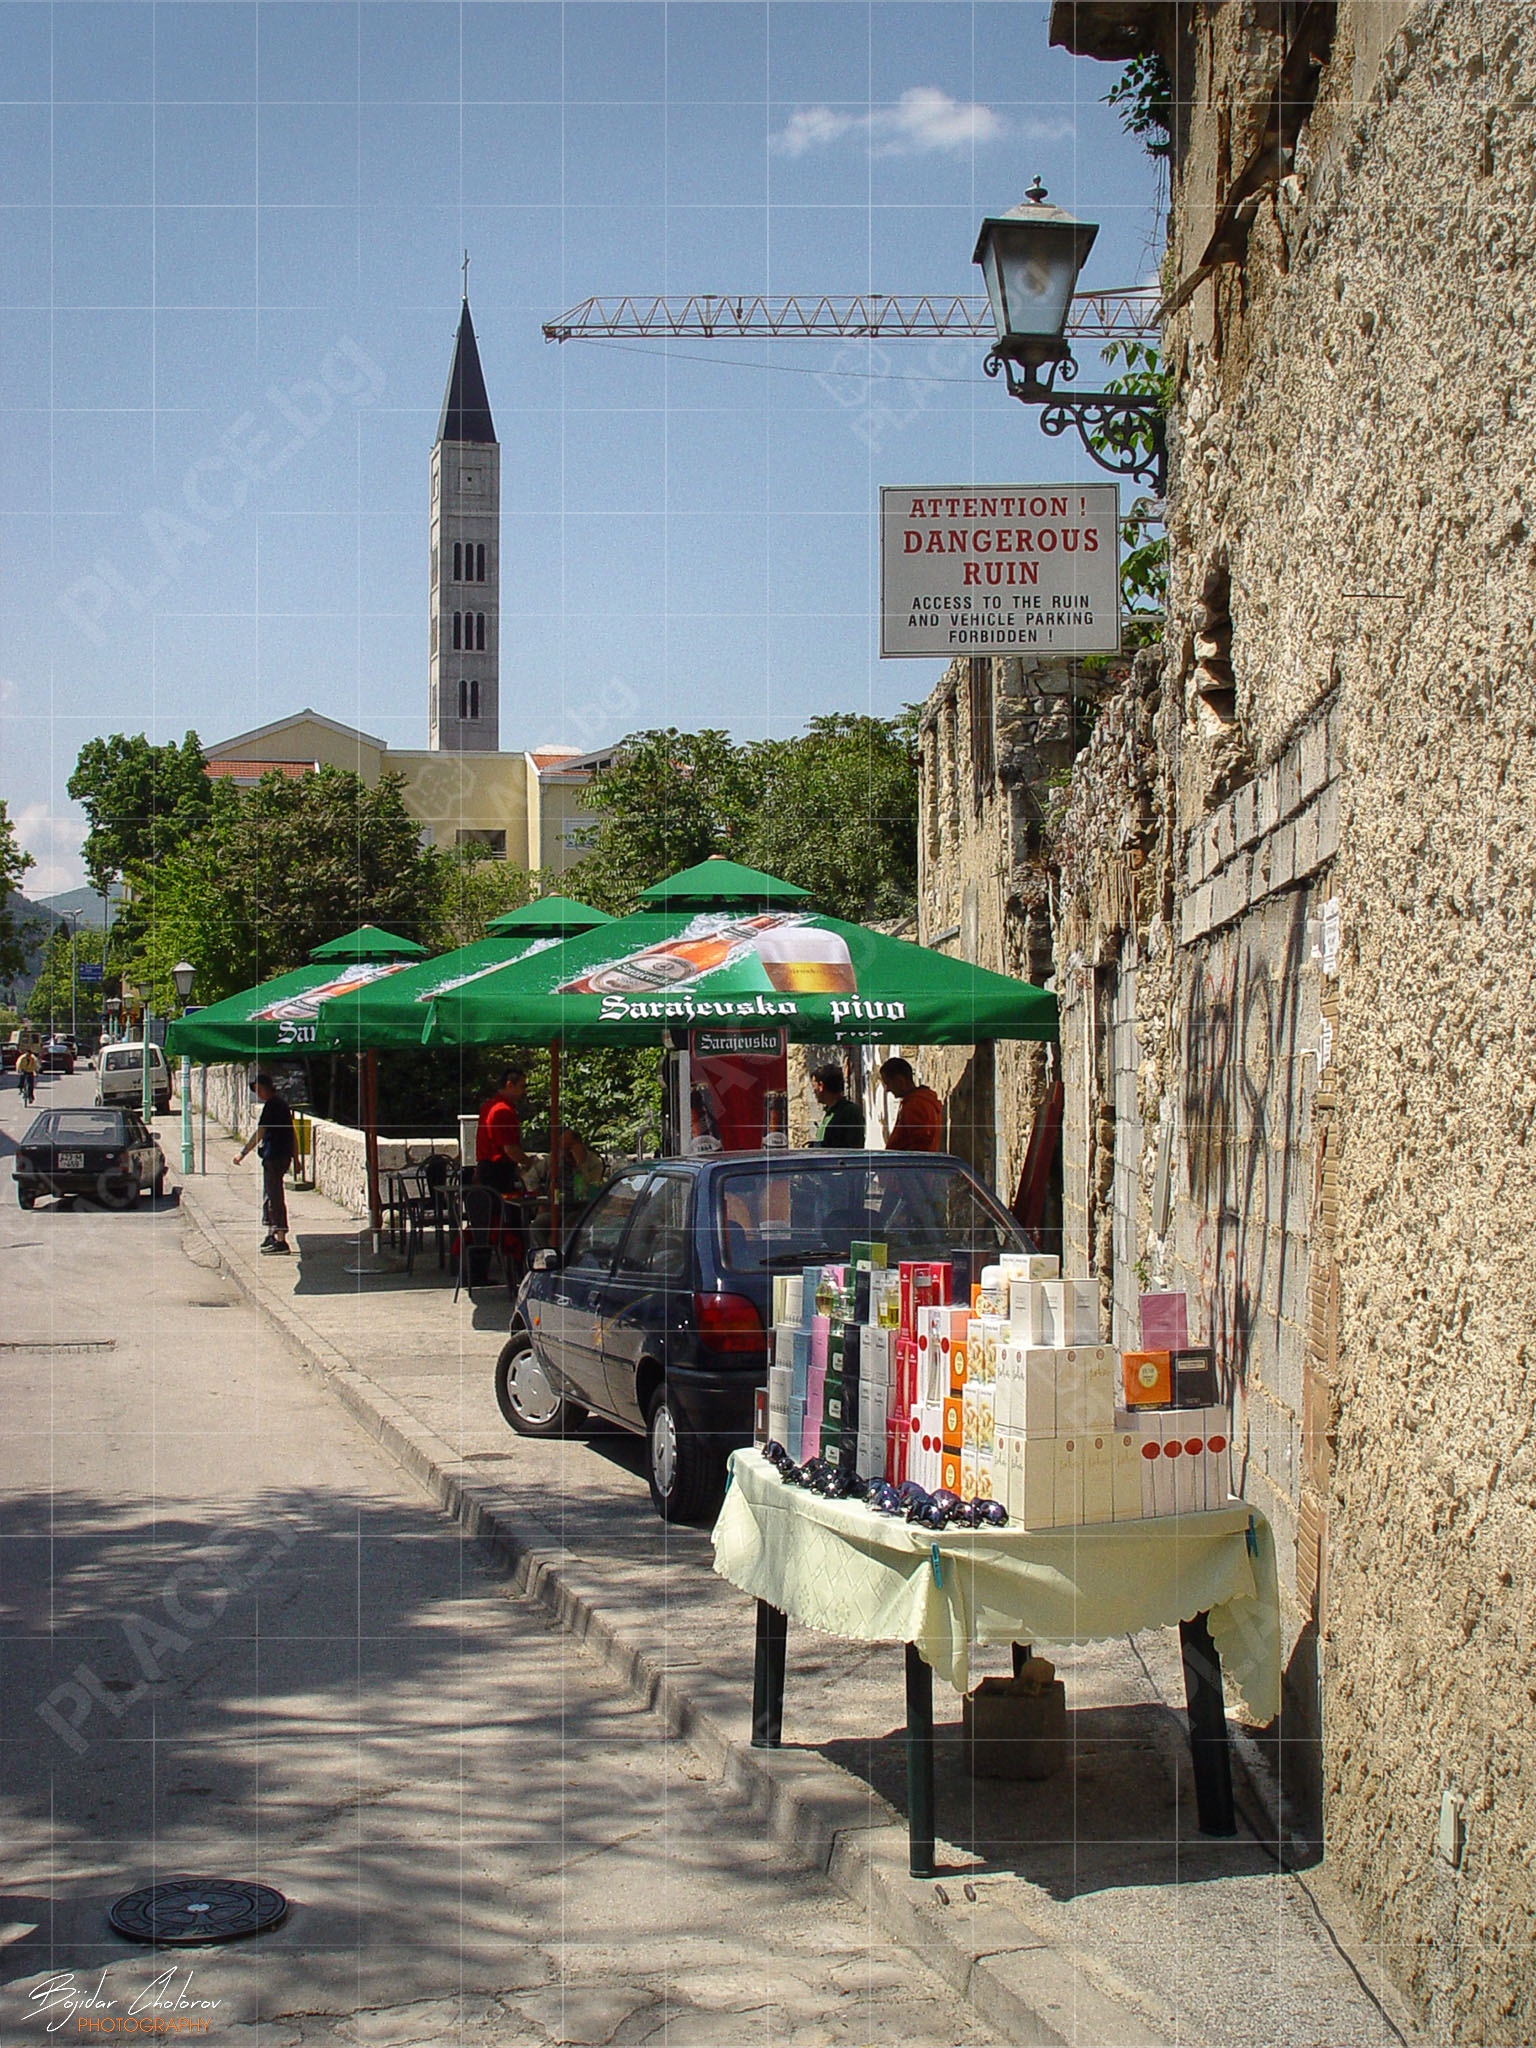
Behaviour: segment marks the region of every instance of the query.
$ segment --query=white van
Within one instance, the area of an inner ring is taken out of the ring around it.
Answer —
[[[98,1060],[97,1106],[135,1106],[142,1102],[144,1050],[143,1042],[128,1042],[104,1046]],[[170,1102],[170,1071],[161,1046],[151,1044],[149,1048],[151,1087],[155,1114],[167,1114]]]

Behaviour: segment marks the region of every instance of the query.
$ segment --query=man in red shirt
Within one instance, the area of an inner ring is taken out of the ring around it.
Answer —
[[[887,1140],[887,1150],[937,1152],[943,1150],[944,1111],[939,1098],[931,1088],[917,1083],[910,1063],[903,1058],[892,1058],[881,1064],[880,1078],[887,1093],[897,1098],[899,1106],[896,1122]]]
[[[522,1193],[524,1186],[522,1171],[528,1160],[521,1144],[521,1105],[528,1094],[525,1072],[515,1067],[506,1069],[495,1092],[480,1107],[476,1135],[476,1180],[503,1193]]]

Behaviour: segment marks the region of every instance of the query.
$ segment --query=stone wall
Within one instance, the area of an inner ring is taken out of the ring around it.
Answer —
[[[355,1216],[363,1219],[368,1213],[364,1134],[357,1128],[312,1117],[312,1172],[315,1189]],[[209,1121],[244,1139],[254,1127],[257,1109],[249,1087],[249,1068],[244,1065],[209,1066],[207,1098]],[[457,1143],[450,1139],[405,1139],[379,1135],[379,1169],[381,1174],[429,1157],[432,1152],[458,1157]],[[194,1067],[192,1075],[193,1103],[198,1105],[201,1070]]]
[[[1521,0],[1450,0],[1305,8],[1231,4],[1103,9],[1169,58],[1178,92],[1165,347],[1173,379],[1169,626],[1160,700],[1139,768],[1169,824],[1135,874],[1116,845],[1129,779],[1090,746],[1073,781],[1058,944],[1069,1082],[1068,1224],[1101,1264],[1120,1324],[1127,1254],[1191,1293],[1239,1394],[1246,1484],[1280,1535],[1290,1657],[1282,1757],[1317,1765],[1328,1859],[1354,1895],[1368,1933],[1439,2039],[1521,2043],[1536,2036],[1532,1638],[1536,1638],[1536,1058],[1536,881],[1529,824],[1536,804],[1536,320],[1528,287],[1536,254],[1536,12]],[[1092,50],[1091,7],[1057,7],[1052,30]],[[1141,1144],[1119,1143],[1134,1061]],[[1113,715],[1134,729],[1150,694],[1131,686]]]
[[[1045,986],[1053,972],[1050,917],[1052,804],[1122,664],[984,657],[952,661],[924,706],[921,722],[919,942],[986,968]],[[1001,1042],[992,1048],[924,1048],[913,1062],[947,1102],[949,1145],[1011,1202],[1038,1112],[1056,1072],[1055,1055],[1043,1044]]]

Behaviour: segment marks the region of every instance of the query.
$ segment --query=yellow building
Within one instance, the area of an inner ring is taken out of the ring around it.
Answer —
[[[550,744],[526,753],[481,753],[390,749],[385,741],[308,710],[210,745],[205,750],[208,775],[250,785],[268,771],[297,776],[326,764],[354,772],[372,788],[385,771],[401,775],[406,808],[421,823],[423,842],[443,847],[477,843],[523,870],[563,874],[584,856],[578,840],[591,819],[583,801],[587,784],[612,758],[612,748],[586,753]]]

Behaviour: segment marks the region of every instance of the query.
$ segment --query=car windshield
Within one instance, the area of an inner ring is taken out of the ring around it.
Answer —
[[[101,1144],[122,1143],[123,1122],[121,1112],[86,1109],[55,1112],[37,1122],[27,1137],[41,1141],[51,1139],[60,1144]]]
[[[1028,1248],[1008,1213],[955,1161],[884,1160],[877,1153],[810,1165],[763,1160],[721,1172],[715,1180],[716,1223],[722,1264],[729,1271],[757,1273],[791,1269],[821,1259],[845,1259],[852,1240],[871,1239],[885,1243],[889,1260],[943,1258],[962,1248],[989,1259],[1004,1250]]]

